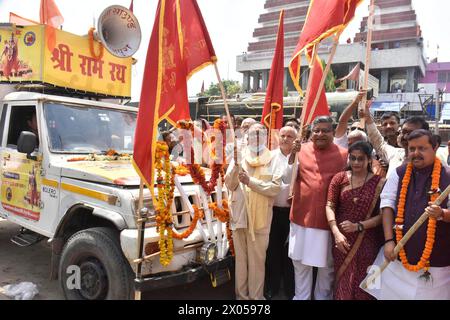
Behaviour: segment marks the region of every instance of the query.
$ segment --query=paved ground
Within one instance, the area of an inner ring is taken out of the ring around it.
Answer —
[[[59,300],[64,299],[58,281],[53,281],[49,280],[49,274],[51,250],[48,244],[44,241],[30,247],[21,248],[11,243],[10,238],[19,232],[19,227],[0,218],[0,288],[8,284],[15,284],[26,281],[36,284],[40,293],[35,298],[35,300]],[[227,300],[234,299],[234,279],[231,281],[217,288],[212,287],[208,277],[193,284],[176,287],[143,294],[143,299],[147,300],[158,299],[194,299],[198,300],[215,299],[222,299]],[[0,293],[0,300],[8,300],[9,298]]]
[[[26,281],[31,282],[37,285],[39,293],[34,300],[59,300],[64,299],[58,281],[54,281],[49,280],[49,276],[51,252],[50,246],[44,241],[30,247],[21,248],[11,243],[10,238],[18,233],[20,227],[0,218],[0,288],[8,284],[15,284]],[[230,281],[216,288],[213,288],[208,277],[207,277],[195,283],[151,292],[144,293],[142,297],[145,300],[158,300],[162,299],[167,300],[173,299],[188,300],[234,300],[234,277]],[[0,300],[7,300],[10,299],[0,293]],[[283,299],[283,296],[273,298],[276,299]]]
[[[0,287],[10,284],[15,284],[26,281],[36,284],[40,293],[35,298],[35,300],[57,300],[64,299],[59,288],[58,281],[49,281],[49,269],[51,253],[50,247],[43,241],[31,247],[19,247],[11,243],[10,238],[19,232],[20,227],[16,225],[8,222],[0,218]],[[8,300],[6,296],[0,294],[0,300]]]

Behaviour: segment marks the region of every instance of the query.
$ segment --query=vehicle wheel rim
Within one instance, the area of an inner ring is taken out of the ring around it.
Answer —
[[[105,299],[107,294],[108,288],[108,278],[105,270],[99,260],[95,259],[91,259],[86,261],[85,261],[80,264],[81,282],[80,294],[84,298],[88,300],[98,300]]]

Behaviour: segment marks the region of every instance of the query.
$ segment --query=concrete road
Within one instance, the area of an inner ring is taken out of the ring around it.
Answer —
[[[59,300],[64,298],[57,282],[49,280],[49,270],[51,250],[46,241],[42,241],[35,245],[28,247],[19,247],[11,243],[10,238],[18,233],[20,227],[0,218],[0,287],[10,284],[17,284],[21,282],[31,282],[37,285],[40,294],[35,297],[35,300]],[[8,300],[6,296],[0,294],[0,300]]]
[[[37,285],[40,294],[35,297],[35,300],[60,300],[64,298],[58,281],[50,281],[49,276],[51,252],[50,246],[44,241],[30,247],[19,247],[11,243],[10,238],[19,232],[20,227],[0,218],[0,288],[8,284],[16,284],[24,281],[31,282]],[[190,284],[143,294],[142,298],[146,300],[161,299],[168,300],[172,299],[189,300],[215,300],[219,299],[230,300],[234,299],[234,279],[216,288],[212,288],[209,278],[205,278],[197,282]],[[0,293],[0,300],[8,300],[9,298]]]

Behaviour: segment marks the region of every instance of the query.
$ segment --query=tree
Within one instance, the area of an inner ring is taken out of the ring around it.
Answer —
[[[326,77],[325,86],[325,91],[328,92],[334,92],[336,91],[336,87],[335,84],[336,78],[331,68],[330,68],[329,72]],[[326,66],[326,62],[322,59],[321,60],[322,67],[325,71]]]
[[[222,82],[224,86],[226,95],[231,96],[242,92],[242,90],[241,86],[238,81],[228,80],[222,80]],[[207,96],[221,96],[221,92],[218,83],[213,84],[214,83],[211,83],[207,91],[206,89],[205,94]]]

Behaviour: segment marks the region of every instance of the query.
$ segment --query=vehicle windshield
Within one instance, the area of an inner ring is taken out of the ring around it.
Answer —
[[[49,143],[50,151],[60,153],[100,153],[108,150],[113,149],[119,153],[124,153],[131,154],[133,150],[134,136],[137,114],[136,112],[115,110],[96,107],[77,106],[50,102],[44,104],[44,114],[49,136]]]

